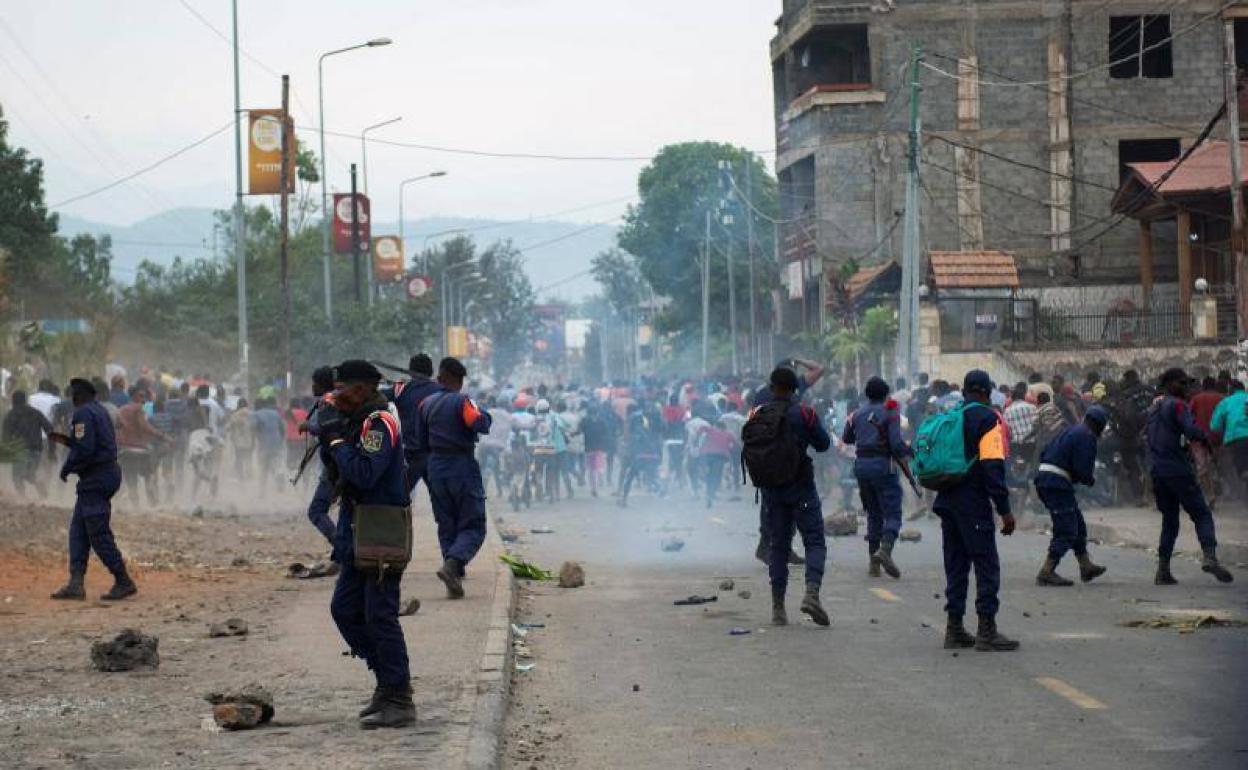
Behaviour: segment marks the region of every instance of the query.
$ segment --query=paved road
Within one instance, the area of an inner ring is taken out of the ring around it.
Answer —
[[[589,585],[576,591],[538,583],[521,606],[521,620],[548,625],[528,633],[535,669],[517,675],[504,767],[651,768],[924,768],[969,767],[1195,768],[1244,770],[1248,757],[1248,628],[1216,628],[1183,635],[1172,629],[1125,629],[1122,621],[1208,610],[1248,619],[1248,573],[1229,587],[1214,583],[1191,559],[1176,563],[1177,588],[1152,586],[1152,559],[1141,550],[1098,548],[1093,553],[1110,571],[1093,585],[1041,590],[1032,581],[1046,540],[1034,532],[999,539],[1005,564],[1001,629],[1024,643],[1017,653],[945,652],[938,522],[919,522],[923,543],[898,545],[902,580],[867,578],[864,542],[857,538],[835,539],[823,595],[834,620],[829,630],[804,621],[782,629],[769,626],[769,595],[763,566],[752,559],[756,515],[748,500],[723,503],[710,511],[683,496],[668,500],[640,497],[624,512],[603,500],[579,499],[504,517],[509,527],[553,527],[554,534],[525,535],[524,553],[551,569],[568,557],[585,563]],[[720,593],[717,604],[676,608],[671,601],[693,593]],[[716,589],[724,576],[753,593],[749,600]],[[688,543],[680,553],[662,553],[659,542],[674,535]],[[791,586],[789,619],[801,618]],[[729,636],[734,625],[752,629],[748,636]]]

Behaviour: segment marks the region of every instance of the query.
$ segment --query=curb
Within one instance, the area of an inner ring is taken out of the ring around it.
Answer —
[[[477,698],[468,737],[468,745],[465,767],[471,770],[494,770],[500,766],[503,726],[508,709],[512,678],[511,627],[517,591],[511,569],[495,558],[496,571],[493,603],[485,647],[478,669],[476,682]],[[497,543],[502,546],[502,539],[495,533]]]
[[[1146,542],[1134,537],[1128,537],[1113,526],[1100,523],[1087,523],[1087,530],[1089,539],[1096,540],[1106,544],[1119,544],[1130,548],[1143,549],[1156,549],[1157,545],[1156,539]],[[1248,546],[1238,543],[1224,543],[1219,543],[1218,550],[1220,561],[1226,563],[1237,564],[1248,563]],[[1184,550],[1176,550],[1176,556],[1182,554]],[[1194,551],[1191,555],[1200,556],[1199,551]],[[1215,513],[1215,527],[1217,517]]]

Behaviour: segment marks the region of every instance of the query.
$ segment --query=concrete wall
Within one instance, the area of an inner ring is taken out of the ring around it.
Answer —
[[[887,94],[887,102],[814,107],[791,119],[776,163],[780,171],[799,158],[816,153],[820,252],[833,262],[862,255],[874,247],[903,206],[908,92],[906,66],[914,43],[933,53],[960,56],[964,39],[972,41],[979,62],[982,81],[1044,81],[1047,77],[1049,39],[1066,40],[1061,1],[982,0],[973,4],[910,0],[885,13],[871,12],[865,3],[814,1],[818,19],[868,23],[874,88]],[[1168,79],[1112,79],[1102,66],[1108,59],[1109,16],[1169,10],[1173,35],[1220,7],[1215,0],[1103,2],[1076,0],[1070,38],[1072,73],[1093,72],[1070,80],[1075,175],[1091,184],[1075,184],[1073,244],[1079,245],[1104,227],[1095,221],[1109,216],[1109,200],[1118,182],[1118,140],[1175,137],[1188,145],[1221,102],[1221,23],[1212,19],[1172,42],[1174,75]],[[1050,175],[981,156],[985,246],[1017,252],[1028,283],[1037,285],[1105,280],[1132,281],[1138,275],[1137,228],[1131,219],[1085,248],[1078,276],[1069,259],[1053,260],[1050,241]],[[944,136],[1044,169],[1049,169],[1048,87],[980,87],[980,131],[957,132],[956,81],[923,69],[922,117],[924,133]],[[930,249],[958,249],[964,244],[957,223],[953,147],[930,137],[925,145],[924,239]],[[1160,280],[1169,277],[1173,258],[1159,242],[1157,260]],[[784,2],[788,15],[803,14],[812,3]],[[955,73],[956,63],[929,55],[928,63]],[[899,252],[901,235],[898,227],[883,252]],[[779,73],[796,62],[782,53],[773,63]],[[794,95],[777,93],[778,112]]]

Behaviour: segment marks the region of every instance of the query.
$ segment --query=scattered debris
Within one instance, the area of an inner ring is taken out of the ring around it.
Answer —
[[[857,515],[847,514],[826,516],[824,520],[824,526],[825,534],[830,536],[837,537],[849,536],[857,534],[859,526]]]
[[[672,603],[676,606],[686,606],[699,605],[718,601],[718,596],[708,596],[692,595],[686,598],[677,600]]]
[[[234,636],[246,636],[249,632],[248,624],[242,618],[229,618],[223,623],[210,624],[208,634],[210,638],[216,638]]]
[[[511,629],[514,635],[518,637],[523,638],[527,636],[530,631],[522,625],[513,623],[511,625]]]
[[[250,562],[247,558],[242,556],[238,556],[233,559],[230,566],[237,568],[246,567],[250,566]]]
[[[545,581],[555,579],[554,574],[549,571],[513,556],[509,554],[500,554],[499,559],[510,566],[513,574],[517,578]]]
[[[335,576],[339,573],[340,568],[338,564],[333,562],[317,562],[309,566],[297,562],[290,565],[287,570],[287,577],[297,579],[311,579]]]
[[[515,670],[519,672],[527,672],[531,670],[536,667],[536,663],[528,662],[529,663],[517,662],[515,664]]]
[[[1214,615],[1201,615],[1192,617],[1161,616],[1149,619],[1140,619],[1122,622],[1121,626],[1129,628],[1147,628],[1151,629],[1174,628],[1181,634],[1190,634],[1199,629],[1219,627],[1243,627],[1248,626],[1248,622]]]
[[[639,692],[641,688],[640,689],[640,685],[636,683],[632,685],[632,691],[635,692]]]
[[[513,625],[513,627],[517,627],[525,630],[542,629],[546,629],[546,624],[542,623],[522,623]]]
[[[730,591],[734,590],[735,586],[735,581],[731,579],[723,579],[719,584],[719,591]]]
[[[415,615],[419,610],[421,606],[421,601],[417,598],[408,599],[399,612],[399,616],[406,616]]]
[[[213,718],[217,725],[228,730],[238,730],[251,729],[272,719],[275,712],[272,695],[267,689],[255,683],[251,683],[237,690],[208,693],[205,698],[213,707]]]
[[[682,539],[675,537],[670,537],[663,540],[660,545],[661,549],[665,552],[680,552],[684,547],[685,543]]]
[[[111,641],[100,640],[92,644],[91,657],[93,665],[98,671],[115,672],[137,670],[153,670],[159,667],[158,637],[145,635],[135,629],[124,629]]]
[[[554,529],[547,527],[533,527],[528,531],[532,534],[552,534],[556,531]]]
[[[751,598],[752,594],[750,590],[742,590],[737,593],[738,597],[744,600],[748,600]]]
[[[520,534],[518,530],[510,529],[501,529],[499,531],[500,537],[504,543],[516,543],[520,541]]]
[[[747,635],[751,633],[750,629],[742,627],[734,627],[729,631],[729,635],[734,636],[740,636]]]
[[[571,561],[565,561],[561,567],[559,574],[559,580],[558,585],[562,588],[578,588],[583,586],[585,582],[585,576],[583,567],[577,562]]]
[[[222,728],[217,723],[213,717],[209,716],[202,718],[200,725],[201,729],[205,732],[214,733],[218,733],[222,732]]]
[[[908,542],[917,543],[921,541],[922,537],[922,533],[920,530],[913,528],[904,528],[899,532],[898,539],[903,542]]]

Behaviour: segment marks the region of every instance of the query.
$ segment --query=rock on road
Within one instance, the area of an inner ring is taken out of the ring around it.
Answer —
[[[585,564],[586,587],[560,590],[554,583],[528,584],[518,619],[540,625],[523,639],[536,666],[516,674],[505,745],[504,768],[843,768],[1046,767],[1243,769],[1248,762],[1248,628],[1210,628],[1193,633],[1122,627],[1125,621],[1200,612],[1248,618],[1248,575],[1239,569],[1236,584],[1218,585],[1191,559],[1176,559],[1177,588],[1152,586],[1153,558],[1141,550],[1093,546],[1093,553],[1110,571],[1095,583],[1064,589],[1035,587],[1034,578],[1047,539],[1031,531],[998,540],[1003,562],[1001,629],[1023,642],[1016,654],[943,651],[943,578],[938,521],[921,521],[922,543],[897,545],[902,580],[868,578],[862,536],[832,539],[823,597],[833,619],[831,629],[819,629],[798,613],[800,574],[789,590],[790,627],[772,628],[765,568],[752,558],[757,520],[751,496],[708,509],[679,492],[667,500],[638,496],[627,511],[580,494],[576,499],[503,516],[508,527],[554,529],[552,534],[524,534],[520,552],[549,569],[570,558]],[[717,603],[677,608],[671,602],[692,594],[718,595]],[[663,552],[659,543],[672,535],[687,541],[682,552]],[[722,578],[734,579],[734,591],[718,591]],[[750,629],[749,635],[729,635],[734,626]],[[1072,558],[1060,570],[1077,576]]]

